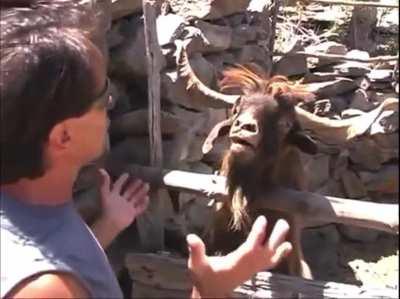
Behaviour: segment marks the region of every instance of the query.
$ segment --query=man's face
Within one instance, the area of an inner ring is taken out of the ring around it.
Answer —
[[[79,122],[80,130],[77,130],[77,154],[81,155],[83,159],[82,163],[88,163],[100,157],[106,151],[108,140],[108,135],[107,133],[109,125],[109,120],[107,114],[108,108],[111,104],[112,99],[109,93],[109,81],[105,80],[104,88],[99,97],[94,103],[90,110],[81,117]]]

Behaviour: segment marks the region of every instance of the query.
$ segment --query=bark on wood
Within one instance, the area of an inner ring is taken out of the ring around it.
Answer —
[[[272,13],[271,20],[271,32],[269,38],[269,49],[270,53],[273,53],[274,52],[274,48],[276,36],[276,25],[279,12],[280,8],[282,3],[281,0],[274,0],[273,4],[273,8],[271,10],[271,15]],[[271,56],[271,62],[272,60],[272,54]]]
[[[399,208],[398,204],[387,204],[367,202],[358,200],[354,200],[322,195],[314,193],[293,190],[281,188],[281,189],[268,192],[265,196],[261,196],[255,200],[251,207],[255,209],[268,209],[284,211],[297,216],[302,220],[304,227],[312,227],[330,223],[339,223],[383,231],[394,234],[398,234],[398,212]],[[163,186],[173,189],[203,195],[209,198],[219,200],[223,200],[227,198],[226,181],[225,177],[214,175],[199,174],[184,171],[172,170],[161,170],[149,167],[145,167],[134,165],[127,165],[120,169],[115,169],[110,171],[120,173],[125,170],[133,176],[138,177],[153,184],[153,186]],[[263,199],[268,195],[268,200]]]
[[[340,5],[355,6],[359,6],[368,7],[366,6],[375,7],[394,8],[398,8],[400,4],[396,3],[398,4],[391,2],[374,2],[354,1],[343,1],[323,0],[310,0],[311,2],[316,3],[334,5]]]
[[[274,53],[274,56],[282,56],[299,55],[303,55],[307,57],[318,58],[331,59],[347,61],[353,61],[367,63],[389,62],[398,60],[398,56],[380,56],[374,57],[367,59],[349,57],[342,55],[329,54],[317,53],[311,53],[302,51],[299,51],[295,52],[282,54],[284,53]]]
[[[162,168],[162,150],[161,125],[160,80],[161,63],[158,58],[162,56],[158,53],[161,51],[158,43],[157,36],[156,22],[158,5],[160,1],[143,0],[144,23],[146,52],[148,72],[149,127],[150,149],[150,165],[156,167]],[[138,220],[138,228],[142,244],[145,249],[149,251],[153,251],[162,250],[164,245],[164,224],[162,212],[162,201],[157,190],[151,193],[152,197],[150,207]]]
[[[396,298],[397,294],[397,290],[379,288],[379,289],[360,287],[353,285],[339,283],[305,280],[300,278],[266,272],[260,272],[251,280],[244,283],[233,291],[232,298],[296,298],[299,296],[307,298]],[[188,298],[192,287],[186,264],[186,260],[179,258],[174,258],[166,255],[144,254],[138,254],[132,253],[127,255],[125,264],[128,269],[133,281],[133,289],[132,298],[147,298],[151,297],[174,298]]]

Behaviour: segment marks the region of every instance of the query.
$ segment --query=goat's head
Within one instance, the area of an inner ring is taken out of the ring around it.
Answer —
[[[226,69],[221,85],[222,90],[240,91],[242,95],[232,108],[232,113],[230,118],[216,125],[210,133],[205,142],[203,148],[203,152],[209,152],[212,148],[214,142],[217,138],[228,134],[231,142],[230,150],[232,154],[237,154],[244,162],[260,157],[273,159],[287,146],[292,145],[307,153],[312,154],[316,153],[316,145],[303,131],[296,117],[295,105],[308,97],[309,93],[303,91],[300,86],[290,84],[286,77],[276,76],[268,80],[262,72],[253,66],[241,67]]]
[[[233,91],[242,95],[233,106],[230,118],[216,125],[207,138],[203,147],[204,152],[211,150],[214,142],[219,136],[228,135],[231,143],[230,148],[224,159],[222,167],[222,174],[227,176],[229,192],[232,198],[232,212],[242,214],[245,204],[244,199],[257,192],[263,183],[271,177],[280,155],[284,154],[289,147],[295,146],[304,152],[314,155],[317,151],[316,143],[302,130],[296,116],[295,105],[309,97],[309,93],[303,91],[300,86],[292,84],[284,77],[276,76],[269,79],[255,66],[240,66],[226,70],[220,87],[224,90]],[[237,215],[236,219],[243,218],[245,214]]]

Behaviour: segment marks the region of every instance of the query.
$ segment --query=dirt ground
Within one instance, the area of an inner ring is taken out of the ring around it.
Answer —
[[[394,288],[398,289],[399,279],[399,256],[398,249],[399,243],[398,236],[394,236],[386,233],[379,233],[377,239],[370,242],[362,242],[350,240],[338,233],[335,225],[330,225],[323,228],[310,230],[304,233],[303,245],[306,258],[310,265],[316,280],[331,281],[345,283],[374,288]]]

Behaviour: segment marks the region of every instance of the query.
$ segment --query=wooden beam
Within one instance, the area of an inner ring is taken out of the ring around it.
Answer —
[[[250,207],[253,209],[268,209],[284,211],[293,214],[301,219],[304,227],[312,227],[330,223],[339,223],[383,231],[394,234],[398,234],[398,214],[399,208],[398,204],[386,204],[369,202],[321,195],[314,193],[293,190],[282,188],[270,192],[254,200]],[[127,165],[117,171],[126,171],[134,176],[142,178],[147,181],[151,182],[153,186],[164,186],[168,188],[191,193],[203,195],[211,199],[222,200],[227,200],[226,178],[221,176],[214,175],[200,174],[176,170],[160,170],[149,167],[145,167],[134,165]],[[268,196],[268,200],[264,199]]]
[[[368,7],[367,6],[373,7],[394,8],[398,8],[400,4],[392,2],[384,2],[376,1],[378,2],[360,1],[346,1],[326,0],[310,0],[311,2],[316,3],[332,5],[337,5],[358,6]]]
[[[267,272],[260,272],[251,279],[235,289],[232,298],[295,298],[299,297],[310,298],[397,298],[397,290],[386,288],[361,287],[348,284],[310,280],[306,280],[301,278]],[[133,289],[132,298],[148,298],[152,297],[165,298],[188,298],[192,287],[192,283],[190,279],[185,259],[173,257],[166,255],[145,254],[129,253],[126,258],[125,264],[133,281]]]
[[[398,61],[399,57],[398,55],[394,56],[379,56],[366,59],[358,58],[348,57],[344,55],[329,54],[319,53],[313,53],[302,51],[296,51],[298,52],[288,53],[274,53],[274,56],[280,57],[285,56],[289,56],[300,55],[308,57],[327,59],[331,59],[347,61],[353,61],[365,63],[369,63],[386,62]]]
[[[160,83],[161,61],[160,63],[161,52],[157,37],[157,29],[156,24],[158,5],[160,1],[154,0],[143,0],[144,25],[146,54],[147,62],[148,88],[149,114],[148,118],[150,146],[150,165],[154,167],[162,168],[162,148],[161,125]],[[151,199],[149,208],[142,216],[138,218],[138,227],[139,233],[143,247],[148,251],[155,251],[162,250],[164,246],[164,237],[163,202],[159,196],[158,189],[150,193]]]

